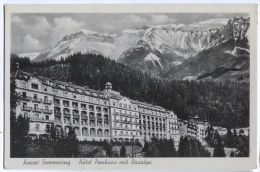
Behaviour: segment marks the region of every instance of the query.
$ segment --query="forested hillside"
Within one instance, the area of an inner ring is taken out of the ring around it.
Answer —
[[[83,86],[87,86],[93,89],[98,89],[103,90],[106,82],[111,82],[114,90],[121,92],[122,95],[138,100],[143,101],[161,106],[169,110],[173,110],[177,114],[179,118],[186,119],[190,116],[194,116],[197,115],[203,119],[207,118],[213,125],[217,125],[225,127],[249,127],[249,83],[227,82],[221,82],[176,80],[170,81],[153,78],[148,74],[146,74],[104,57],[100,55],[94,55],[90,54],[86,55],[79,54],[75,54],[65,60],[55,61],[54,60],[37,63],[33,62],[26,58],[21,59],[12,54],[11,69],[13,72],[18,61],[22,70],[33,73],[36,72],[40,75],[68,82]]]

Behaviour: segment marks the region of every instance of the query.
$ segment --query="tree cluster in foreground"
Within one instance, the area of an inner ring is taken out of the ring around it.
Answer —
[[[190,116],[198,115],[202,119],[208,119],[212,125],[232,128],[237,127],[249,127],[249,83],[229,82],[196,81],[180,80],[165,80],[151,77],[150,75],[116,62],[110,59],[102,57],[101,55],[83,54],[79,53],[58,61],[51,60],[40,62],[32,62],[26,58],[22,59],[14,55],[11,56],[11,70],[15,71],[17,62],[19,62],[22,70],[33,73],[35,72],[39,75],[76,84],[82,86],[87,86],[93,89],[99,90],[103,90],[106,82],[111,82],[114,90],[119,91],[122,95],[138,100],[161,106],[176,113],[180,119],[186,119]]]

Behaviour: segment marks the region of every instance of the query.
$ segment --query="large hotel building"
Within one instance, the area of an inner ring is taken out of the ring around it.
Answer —
[[[108,82],[103,91],[94,90],[87,87],[83,87],[68,83],[62,82],[18,70],[16,73],[16,91],[23,97],[16,109],[16,115],[30,116],[30,131],[29,133],[32,138],[37,138],[46,137],[46,125],[54,124],[58,131],[63,129],[66,133],[71,126],[74,130],[79,140],[103,140],[126,141],[140,141],[149,140],[153,137],[162,138],[173,139],[177,145],[180,139],[177,115],[159,106],[155,106],[150,104],[130,99],[130,98],[123,96],[118,92],[112,89],[112,84]]]

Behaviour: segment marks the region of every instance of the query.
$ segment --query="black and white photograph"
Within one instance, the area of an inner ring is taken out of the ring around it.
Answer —
[[[253,57],[250,52],[253,43],[250,34],[252,28],[250,12],[235,12],[131,12],[106,12],[88,13],[76,12],[72,13],[58,12],[10,12],[10,53],[5,58],[9,63],[9,92],[4,93],[10,97],[8,104],[10,115],[5,117],[8,122],[10,159],[26,158],[33,159],[44,158],[44,162],[49,163],[47,158],[69,158],[78,159],[80,163],[87,164],[91,157],[102,163],[114,164],[113,159],[131,158],[132,164],[149,164],[149,158],[171,158],[173,162],[178,158],[195,160],[199,158],[223,158],[227,159],[248,158],[252,155],[250,140],[252,129],[250,122],[251,118],[250,87],[252,77],[250,61]],[[25,159],[23,165],[33,163],[33,161]]]

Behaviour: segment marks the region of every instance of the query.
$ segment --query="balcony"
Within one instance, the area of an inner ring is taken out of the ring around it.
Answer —
[[[137,125],[139,125],[139,122],[132,122],[132,124]]]
[[[54,101],[54,105],[59,106],[60,106],[60,102]]]
[[[78,109],[78,106],[73,106],[74,109]]]
[[[96,127],[96,125],[95,124],[91,124],[90,127]]]
[[[102,121],[104,119],[101,117],[97,117],[97,121]]]
[[[88,126],[88,124],[86,123],[82,123],[82,126]]]
[[[45,122],[53,122],[51,120],[43,118],[37,118],[33,117],[29,119],[32,121],[36,121]]]
[[[139,116],[136,116],[133,118],[138,119],[139,119]]]
[[[32,98],[32,102],[36,102],[41,103],[42,101],[42,99],[38,98]]]
[[[74,124],[73,122],[73,126],[79,126],[81,124],[79,122],[75,122]]]
[[[119,122],[119,120],[118,119],[114,119],[113,122]]]
[[[23,96],[21,99],[25,101],[31,101],[32,99],[32,97],[27,96]]]
[[[55,120],[54,122],[57,124],[62,124],[61,120]]]
[[[94,112],[94,108],[91,108],[88,110]]]
[[[87,110],[86,106],[81,106],[82,111],[83,110]]]
[[[100,109],[96,109],[96,111],[101,113],[103,111]]]
[[[88,116],[86,115],[81,115],[81,118],[84,119],[88,119]]]
[[[47,99],[43,100],[44,105],[45,104],[50,104],[48,105],[52,104],[52,100],[45,100]]]
[[[123,136],[128,137],[132,136],[129,134],[120,134],[122,133],[118,134],[118,136]]]
[[[120,113],[120,115],[124,117],[128,117],[129,115],[124,113]]]
[[[21,110],[26,111],[31,111],[32,109],[32,107],[23,106],[25,107],[23,107],[22,105]]]
[[[50,114],[54,113],[53,112],[53,110],[45,109],[43,109],[43,113]]]
[[[114,115],[118,116],[120,114],[118,112],[114,112]]]
[[[68,112],[64,112],[64,117],[71,117],[71,114]]]
[[[94,117],[90,117],[90,121],[91,120],[95,121],[96,118]]]
[[[104,122],[109,122],[109,120],[110,119],[106,118],[105,117]]]
[[[80,118],[80,115],[78,114],[73,114],[73,118]]]
[[[64,104],[64,107],[69,107],[69,104]]]
[[[39,113],[43,112],[43,109],[39,108],[33,108],[33,110],[31,111],[35,112],[39,112]]]
[[[61,112],[58,111],[57,113],[57,111],[53,113],[55,114],[53,115],[57,116],[61,116]]]

